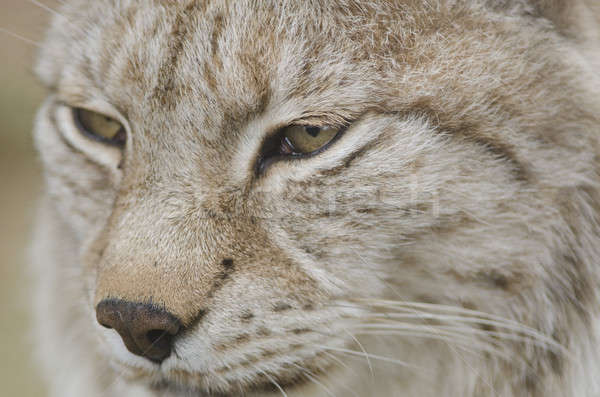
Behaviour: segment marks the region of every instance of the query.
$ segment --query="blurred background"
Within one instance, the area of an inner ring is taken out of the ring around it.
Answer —
[[[46,396],[34,361],[31,356],[31,341],[29,335],[29,296],[32,288],[27,279],[27,251],[33,216],[42,185],[40,168],[33,146],[31,134],[32,122],[36,109],[45,94],[44,90],[36,81],[31,70],[37,48],[47,26],[51,13],[42,6],[57,8],[60,0],[43,0],[43,4],[38,1],[24,0],[0,0],[0,180],[1,184],[0,233],[0,396],[14,397]],[[15,37],[21,36],[34,43]]]

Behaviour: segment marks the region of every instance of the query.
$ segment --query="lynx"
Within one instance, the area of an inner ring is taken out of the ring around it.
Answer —
[[[250,1],[67,0],[58,10],[39,55],[35,71],[49,92],[36,120],[35,139],[45,170],[45,194],[41,201],[33,248],[37,356],[54,397],[302,396],[411,397],[600,397],[600,6],[596,0],[278,0]]]

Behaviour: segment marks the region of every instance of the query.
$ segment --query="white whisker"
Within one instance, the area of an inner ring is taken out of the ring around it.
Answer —
[[[372,336],[393,336],[416,337],[439,340],[450,346],[455,346],[468,353],[475,355],[481,355],[480,352],[485,352],[492,353],[502,358],[510,361],[514,359],[514,355],[504,352],[498,349],[491,344],[485,344],[479,343],[470,338],[450,333],[423,330],[422,332],[416,332],[397,330],[398,331],[383,330],[379,331],[370,331],[360,332],[359,335]],[[478,350],[473,350],[474,347]]]
[[[64,16],[57,11],[40,2],[36,0],[29,0],[30,2],[39,7],[57,16],[63,17],[64,19]]]
[[[346,329],[343,330],[357,343],[357,344],[361,350],[365,355],[365,358],[367,362],[371,376],[371,378],[374,383],[375,376],[374,378],[374,373],[373,369],[372,364],[366,351],[363,346],[357,338],[353,335]]]
[[[268,380],[279,390],[283,397],[288,397],[285,391],[284,390],[275,379],[266,372],[257,367],[258,366],[253,365],[254,368],[260,373],[261,373],[266,376]]]
[[[431,328],[432,332],[445,331],[458,334],[459,331],[463,334],[468,333],[472,335],[476,335],[484,337],[495,337],[510,341],[530,343],[534,345],[545,349],[549,348],[549,343],[546,341],[541,341],[533,337],[520,335],[508,332],[494,331],[487,331],[471,327],[463,327],[448,325],[435,325],[435,326],[428,324],[424,325],[404,323],[396,324],[372,324],[360,324],[354,327],[354,329],[367,329],[390,330],[404,330],[421,331],[425,328]],[[555,343],[551,345],[559,350],[566,355],[569,354],[559,345]]]
[[[510,319],[505,318],[488,313],[456,306],[420,302],[404,301],[381,300],[375,299],[357,299],[353,302],[361,302],[362,304],[366,304],[370,307],[392,307],[413,308],[435,310],[445,312],[455,312],[469,315],[472,317],[480,317],[499,321],[505,323],[510,323],[514,325],[526,327],[525,325]]]
[[[458,316],[452,315],[436,314],[421,312],[415,313],[411,311],[411,313],[386,313],[370,315],[370,317],[376,317],[395,319],[415,319],[445,321],[455,321],[465,323],[473,323],[483,325],[488,325],[498,327],[517,332],[526,334],[537,339],[542,339],[550,344],[556,344],[556,341],[550,339],[544,335],[530,328],[522,326],[516,326],[510,323],[491,320],[475,317]]]
[[[297,364],[293,363],[290,363],[294,366],[301,370],[306,377],[314,383],[323,388],[327,394],[331,397],[336,397],[324,383],[320,382],[312,372],[305,368]]]
[[[527,335],[545,345],[550,346],[555,350],[560,352],[566,356],[570,355],[569,351],[563,346],[550,337],[533,328],[515,321],[490,314],[478,311],[451,306],[414,302],[389,301],[379,300],[375,300],[373,304],[370,304],[371,307],[391,307],[409,312],[414,314],[414,318],[448,320],[452,320],[469,323],[478,323],[484,325],[491,325]],[[450,316],[424,312],[415,310],[413,308],[461,313],[468,316]],[[389,317],[400,316],[400,314],[394,314],[387,312],[382,314]]]
[[[405,367],[424,371],[427,370],[417,366],[403,361],[370,353],[366,353],[369,357],[375,360],[392,363]],[[327,346],[315,344],[314,346],[322,349],[334,351],[356,356],[363,357],[365,353],[348,349],[336,347]]]
[[[326,355],[337,363],[342,367],[353,373],[355,375],[357,375],[356,371],[337,357],[332,353],[328,351],[324,350],[321,353]]]
[[[22,40],[22,41],[35,46],[37,47],[41,47],[41,44],[30,39],[13,32],[7,29],[3,28],[0,27],[0,32],[2,32],[15,38]]]

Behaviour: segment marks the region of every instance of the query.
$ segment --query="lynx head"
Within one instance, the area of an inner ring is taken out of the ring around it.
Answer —
[[[51,334],[72,334],[70,349],[84,351],[98,367],[110,366],[105,382],[120,376],[163,393],[245,394],[253,391],[299,393],[350,384],[354,392],[374,396],[369,372],[394,373],[394,383],[416,375],[401,365],[437,368],[441,356],[450,367],[465,369],[460,377],[448,373],[418,390],[431,390],[453,384],[458,395],[525,390],[543,395],[571,371],[565,356],[579,352],[573,341],[588,335],[597,301],[598,215],[598,82],[583,53],[585,20],[572,17],[579,8],[548,1],[301,1],[72,1],[66,2],[53,24],[35,70],[52,92],[39,113],[35,136],[46,169],[47,197],[41,239],[48,246],[40,259],[53,275],[56,310],[47,326]],[[493,385],[467,372],[472,365],[503,375]]]

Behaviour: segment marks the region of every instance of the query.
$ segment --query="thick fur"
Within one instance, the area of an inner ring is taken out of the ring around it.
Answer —
[[[36,72],[52,93],[39,112],[35,134],[46,172],[46,194],[41,206],[34,246],[38,351],[54,397],[225,395],[483,397],[600,396],[598,323],[600,319],[600,151],[599,8],[594,0],[263,1],[68,1],[60,8],[41,53]],[[153,303],[180,317],[186,330],[176,339],[173,354],[160,366],[129,353],[114,330],[104,329],[95,322],[95,305],[106,297]],[[300,121],[318,125],[350,126],[330,148],[312,158],[274,162],[262,174],[256,171],[256,158],[265,137],[282,126]],[[123,151],[85,138],[74,127],[68,106],[82,106],[118,118],[128,129],[128,142]]]

